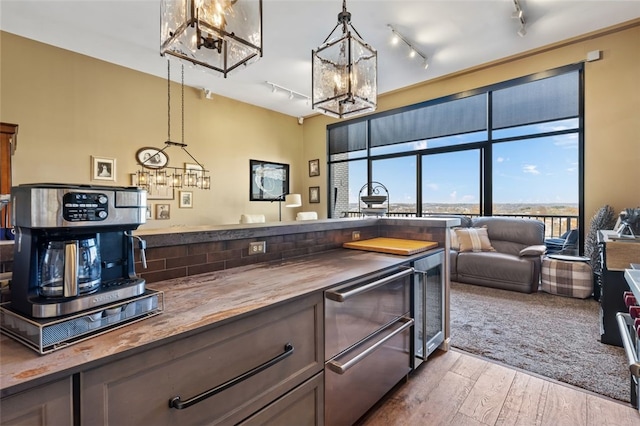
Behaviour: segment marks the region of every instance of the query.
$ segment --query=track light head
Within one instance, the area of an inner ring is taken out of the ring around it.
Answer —
[[[520,37],[524,37],[527,33],[525,26],[523,25],[517,32],[517,33]]]

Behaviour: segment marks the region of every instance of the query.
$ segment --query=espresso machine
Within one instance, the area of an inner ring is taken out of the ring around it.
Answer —
[[[10,287],[11,301],[0,307],[0,330],[43,353],[160,312],[158,292],[146,288],[144,279],[136,275],[134,265],[134,247],[138,245],[142,263],[146,267],[144,255],[145,241],[131,233],[146,221],[146,191],[133,187],[51,184],[25,184],[12,188],[13,219],[15,231],[13,275]]]

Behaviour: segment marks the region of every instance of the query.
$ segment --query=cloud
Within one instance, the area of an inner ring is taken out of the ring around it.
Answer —
[[[536,175],[541,173],[539,172],[541,171],[537,170],[537,165],[524,165],[523,168],[523,172],[526,173],[532,174]]]
[[[502,157],[498,157],[496,160],[496,162],[501,163],[505,161],[506,160]]]
[[[420,150],[427,149],[428,147],[428,142],[425,140],[421,141],[413,142],[411,145],[414,150]]]
[[[436,191],[440,190],[438,184],[434,183],[428,183],[430,184],[426,184],[426,187],[431,190]]]
[[[457,197],[457,191],[453,190],[455,191],[452,191],[449,195],[449,199],[450,197],[451,201],[456,201]]]

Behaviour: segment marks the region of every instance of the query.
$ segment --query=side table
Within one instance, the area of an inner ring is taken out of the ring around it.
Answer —
[[[592,296],[594,290],[592,269],[589,263],[589,257],[555,254],[545,256],[542,260],[541,279],[541,289],[546,292],[557,295],[579,298],[586,298]]]

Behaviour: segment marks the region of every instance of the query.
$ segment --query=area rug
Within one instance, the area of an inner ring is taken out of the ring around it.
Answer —
[[[592,299],[576,299],[543,293],[528,294],[451,282],[451,345],[455,348],[603,395],[623,401],[630,402],[628,362],[623,348],[600,343],[599,312],[599,303]]]

